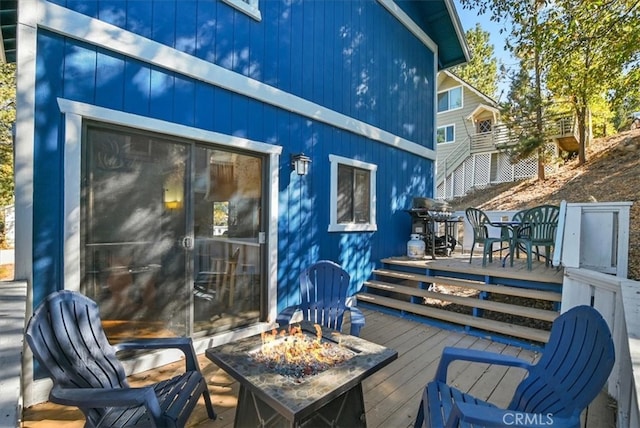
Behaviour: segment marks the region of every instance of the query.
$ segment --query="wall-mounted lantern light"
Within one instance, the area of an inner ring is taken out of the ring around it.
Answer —
[[[311,159],[307,156],[302,153],[294,155],[291,156],[291,166],[293,170],[295,170],[298,175],[303,176],[308,174],[309,170],[309,164],[311,163]]]

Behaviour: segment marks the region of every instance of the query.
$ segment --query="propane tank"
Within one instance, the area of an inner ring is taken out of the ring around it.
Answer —
[[[407,256],[410,258],[420,258],[424,257],[425,253],[425,242],[421,238],[421,234],[410,234],[411,239],[407,242]]]

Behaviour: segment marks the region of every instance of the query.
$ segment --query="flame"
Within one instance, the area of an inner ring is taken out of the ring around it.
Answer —
[[[339,343],[323,342],[323,333],[321,325],[315,324],[315,337],[304,334],[302,328],[298,325],[289,326],[288,331],[275,329],[261,334],[262,345],[259,351],[253,355],[254,358],[285,374],[290,370],[296,377],[317,373],[346,360],[352,356],[346,348],[342,348]]]

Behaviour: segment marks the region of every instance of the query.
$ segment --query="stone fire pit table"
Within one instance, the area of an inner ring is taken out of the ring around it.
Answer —
[[[265,364],[254,361],[250,354],[260,349],[262,342],[260,334],[242,340],[206,350],[206,356],[240,383],[240,388],[235,419],[235,427],[254,427],[263,426],[276,427],[325,426],[366,427],[366,421],[361,381],[398,358],[396,351],[356,337],[337,333],[333,330],[322,328],[323,341],[338,342],[355,353],[351,358],[312,376],[308,376],[297,379],[279,374]],[[299,324],[305,334],[316,338],[316,331],[313,324],[303,322]]]

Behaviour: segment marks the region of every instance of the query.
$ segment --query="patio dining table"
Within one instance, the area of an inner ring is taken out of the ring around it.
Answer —
[[[509,250],[502,260],[502,267],[505,267],[507,258],[509,257],[514,250],[513,246],[515,241],[515,238],[519,232],[520,229],[523,225],[521,221],[515,220],[497,220],[495,221],[491,221],[491,225],[502,229],[506,228],[508,231],[510,237],[511,235],[511,242],[509,248]]]

